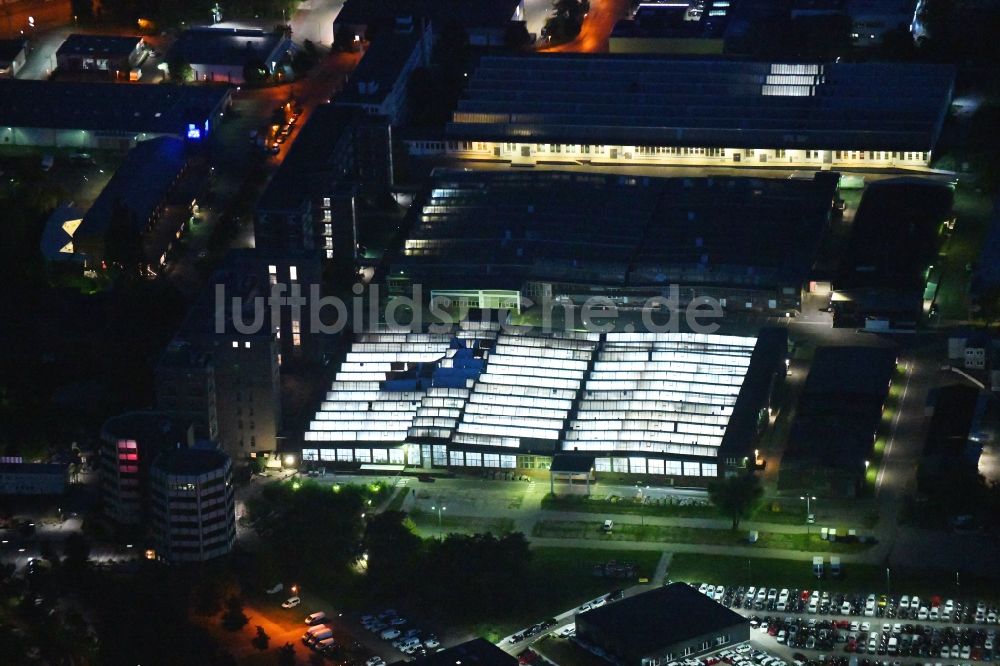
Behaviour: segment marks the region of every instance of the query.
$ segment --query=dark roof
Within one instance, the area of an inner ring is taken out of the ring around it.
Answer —
[[[281,211],[299,208],[309,196],[311,184],[318,175],[327,176],[339,141],[349,132],[353,122],[361,115],[361,110],[323,103],[313,110],[285,158],[271,179],[257,203],[256,208],[262,211]]]
[[[520,0],[347,0],[334,21],[334,25],[368,25],[387,22],[398,17],[410,16],[426,18],[436,22],[454,21],[466,28],[503,27],[512,19]]]
[[[391,259],[391,267],[430,288],[519,288],[525,279],[629,287],[669,284],[720,284],[770,288],[802,283],[809,272],[832,205],[833,184],[802,180],[722,177],[702,178],[659,178],[551,171],[465,171],[435,170],[423,205],[412,206],[410,234],[400,255]]]
[[[27,44],[27,40],[18,38],[16,39],[0,39],[0,62],[10,62],[16,59]]]
[[[85,215],[76,233],[77,237],[101,235],[106,233],[118,206],[123,206],[129,214],[137,234],[143,231],[153,211],[161,204],[186,163],[184,142],[177,138],[165,136],[141,142],[131,149],[123,162]]]
[[[40,474],[66,474],[68,469],[68,465],[64,463],[5,463],[0,463],[0,473],[10,474],[15,473]]]
[[[186,424],[182,420],[163,412],[147,411],[135,411],[125,413],[108,419],[103,425],[101,431],[101,437],[108,440],[129,439],[137,441],[140,446],[174,446],[187,441]]]
[[[936,142],[951,98],[955,69],[945,65],[882,63],[795,64],[658,56],[548,54],[482,57],[446,132],[454,139],[639,146],[678,146],[847,150],[930,151]]]
[[[179,57],[190,64],[202,64],[242,66],[252,57],[265,61],[286,38],[281,33],[265,32],[260,29],[239,29],[204,27],[197,27],[183,31],[171,48],[170,57]]]
[[[129,56],[137,47],[143,38],[136,36],[104,35],[82,34],[75,33],[69,35],[56,52],[56,56],[71,55],[88,55]]]
[[[189,448],[178,448],[165,451],[158,456],[153,464],[154,469],[172,475],[198,475],[214,471],[225,467],[229,461],[229,456],[219,449],[196,447]]]
[[[228,88],[215,86],[183,86],[164,84],[140,84],[124,85],[109,83],[46,81],[0,79],[0,126],[138,133],[171,134],[185,137],[188,122],[202,124],[221,106],[230,93]]]
[[[549,471],[555,472],[572,473],[586,473],[594,470],[595,461],[595,457],[590,455],[576,454],[557,454],[553,456]]]
[[[626,646],[632,654],[651,654],[666,647],[731,627],[748,623],[747,619],[704,595],[685,583],[672,583],[577,615],[578,634],[580,622],[593,627],[614,644]]]
[[[392,30],[380,32],[366,51],[358,65],[350,75],[348,84],[336,97],[337,104],[366,105],[378,105],[392,92],[407,62],[417,47],[422,35],[419,26],[414,26],[407,32]]]
[[[948,458],[956,458],[962,453],[967,444],[979,400],[979,392],[976,388],[959,384],[938,388],[933,414],[929,426],[923,455],[939,455]]]
[[[857,396],[878,400],[879,407],[887,394],[889,384],[896,366],[896,352],[893,348],[875,347],[844,346],[846,347],[820,347],[815,352],[803,391],[804,396],[826,398],[833,396]]]
[[[428,666],[511,666],[518,664],[518,660],[483,638],[476,638],[471,640],[423,657],[411,662],[401,661],[396,664],[413,663]]]
[[[689,20],[688,15],[689,7],[672,3],[668,4],[640,4],[633,15],[633,19],[620,21],[613,30],[611,37],[722,39],[728,20],[728,12],[729,2],[721,0],[705,0],[702,13],[697,20]]]
[[[989,229],[983,242],[981,253],[976,267],[973,285],[978,292],[1000,285],[1000,196],[995,203]]]
[[[787,328],[763,328],[759,334],[737,400],[730,417],[720,446],[719,459],[747,457],[758,432],[758,420],[760,410],[767,407],[776,372],[785,372],[784,360],[788,357],[788,339]]]
[[[951,216],[954,195],[951,187],[947,184],[909,177],[873,182],[866,188],[854,220],[850,238],[838,276],[834,283],[835,290],[865,287],[923,290],[925,270],[935,259],[940,241],[939,232],[941,224]]]

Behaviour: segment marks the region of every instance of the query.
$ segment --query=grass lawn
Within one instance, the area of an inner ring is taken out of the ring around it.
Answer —
[[[474,632],[494,642],[518,630],[545,618],[556,615],[607,592],[634,584],[636,580],[624,580],[592,576],[592,570],[595,565],[614,560],[635,563],[638,577],[651,577],[662,553],[655,551],[625,551],[542,547],[533,548],[529,574],[522,587],[526,594],[530,594],[533,602],[531,615],[522,617],[499,617],[488,623],[482,623],[472,627]]]
[[[421,535],[448,533],[474,534],[491,532],[496,535],[502,535],[513,531],[514,522],[511,518],[495,517],[481,517],[442,515],[439,522],[436,512],[427,512],[415,510],[408,515]]]
[[[533,536],[545,538],[565,538],[613,541],[648,541],[668,543],[685,543],[709,545],[746,545],[746,530],[734,531],[726,529],[716,529],[650,525],[618,524],[610,534],[603,533],[600,523],[585,521],[539,521],[535,526]],[[824,541],[818,534],[787,533],[760,531],[756,547],[790,550],[843,553],[863,551],[872,546],[865,544]]]
[[[770,558],[746,557],[685,553],[673,554],[668,575],[669,580],[691,582],[705,582],[715,584],[768,586],[850,592],[886,592],[885,568],[879,565],[844,563],[842,578],[817,581],[811,570],[811,563],[807,561],[793,561]],[[954,572],[931,570],[908,570],[893,568],[890,572],[890,592],[894,594],[916,594],[929,597],[936,594],[944,596],[963,595],[954,585]],[[961,581],[964,594],[973,593],[981,597],[1000,598],[1000,583],[995,580],[977,579],[963,575]]]
[[[632,499],[602,495],[592,495],[588,497],[555,497],[550,494],[542,499],[541,508],[545,510],[615,514],[689,518],[724,519],[713,505],[706,504],[638,503]],[[780,524],[804,524],[806,515],[804,507],[796,509],[784,509],[780,504],[762,506],[752,518],[753,521]]]

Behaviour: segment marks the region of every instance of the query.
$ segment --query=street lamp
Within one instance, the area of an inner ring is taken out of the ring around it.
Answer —
[[[295,584],[291,585],[290,590],[293,595],[297,595],[299,592],[299,586]]]
[[[446,510],[446,506],[442,505],[440,506],[432,506],[432,511],[436,510],[438,515],[439,521],[439,529],[442,525],[442,512]]]
[[[805,495],[807,496],[800,496],[800,500],[804,500],[807,505],[807,514],[806,518],[807,530],[807,534],[811,533],[809,525],[811,525],[814,521],[814,519],[811,510],[811,502],[816,500],[816,496]]]

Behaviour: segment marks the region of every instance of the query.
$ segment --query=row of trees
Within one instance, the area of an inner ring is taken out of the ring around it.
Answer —
[[[542,32],[552,43],[561,43],[573,40],[579,33],[585,16],[589,11],[590,7],[589,0],[553,0],[553,14],[547,18]]]

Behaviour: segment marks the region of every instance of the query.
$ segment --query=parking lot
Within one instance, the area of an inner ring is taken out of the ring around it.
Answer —
[[[925,599],[910,595],[844,594],[804,590],[745,587],[730,588],[701,584],[695,586],[703,593],[749,617],[752,628],[774,639],[776,643],[792,649],[801,649],[823,653],[843,653],[893,658],[925,658],[973,661],[992,661],[996,655],[995,641],[998,610],[996,602],[979,599],[953,599],[936,596]],[[820,659],[815,654],[810,660]]]

